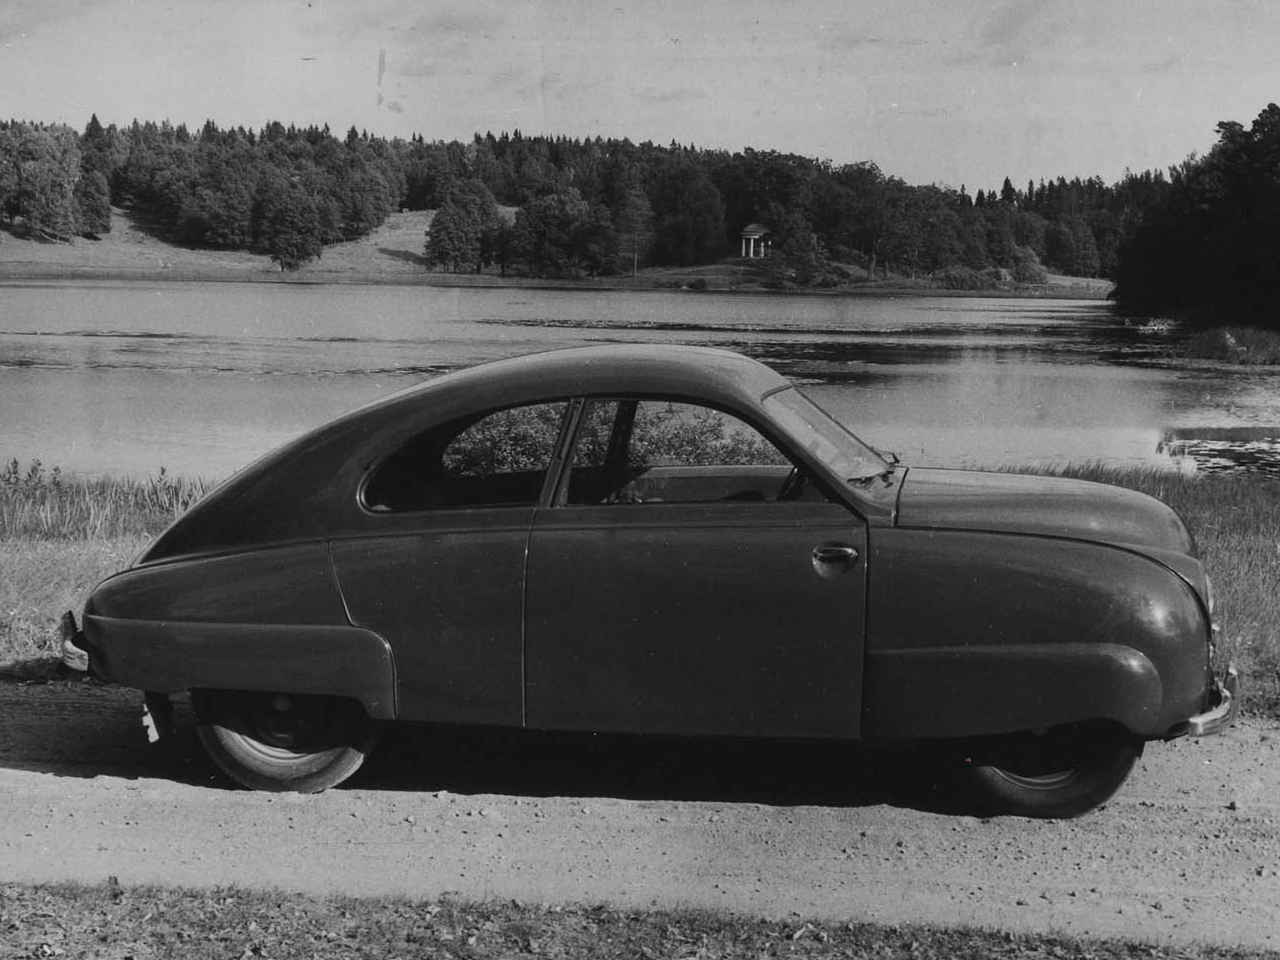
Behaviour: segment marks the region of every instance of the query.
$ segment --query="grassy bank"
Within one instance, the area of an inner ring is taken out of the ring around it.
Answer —
[[[46,471],[38,461],[23,466],[13,459],[0,470],[0,674],[47,674],[58,652],[58,620],[63,610],[79,610],[92,586],[111,573],[126,566],[150,539],[205,493],[205,484],[161,475],[142,481],[65,477],[56,468]]]
[[[57,466],[47,471],[38,459],[25,466],[15,459],[0,468],[0,540],[92,541],[151,536],[162,530],[208,491],[206,482],[172,477],[162,468],[158,475],[143,480],[65,477]]]
[[[64,609],[78,610],[94,583],[129,562],[147,540],[206,492],[204,485],[162,475],[145,481],[68,478],[34,465],[23,468],[13,461],[0,475],[0,673],[21,663],[27,671],[48,663],[58,650],[57,622]],[[1182,476],[1151,469],[1083,465],[1061,473],[1134,488],[1166,501],[1185,518],[1195,537],[1217,590],[1217,619],[1222,627],[1220,660],[1235,660],[1245,679],[1244,706],[1249,712],[1280,718],[1280,593],[1273,587],[1280,578],[1280,482],[1221,475]]]
[[[695,911],[625,911],[596,906],[537,907],[508,901],[478,903],[449,898],[423,902],[395,899],[320,898],[232,889],[203,891],[124,886],[110,882],[98,886],[0,884],[0,937],[16,957],[79,956],[270,957],[284,960],[310,958],[464,957],[479,960],[520,956],[556,958],[694,958],[791,957],[818,960],[984,960],[991,958],[1075,960],[1180,960],[1211,955],[1229,960],[1277,957],[1274,952],[1220,947],[1201,949],[961,928],[810,921],[802,918],[766,920]]]

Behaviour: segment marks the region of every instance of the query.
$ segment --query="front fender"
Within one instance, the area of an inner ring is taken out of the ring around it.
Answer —
[[[146,690],[172,692],[200,688],[266,690],[345,696],[359,700],[373,718],[389,719],[395,716],[395,668],[391,651],[383,636],[349,622],[324,541],[237,553],[189,557],[134,567],[102,582],[86,603],[83,633],[92,671],[106,680]]]
[[[1185,580],[1161,563],[1133,551],[1107,545],[1044,537],[962,531],[893,530],[876,530],[871,546],[863,731],[868,738],[978,736],[1093,720],[1112,720],[1144,738],[1165,736],[1203,709],[1211,682],[1208,659],[1209,624],[1198,597]]]

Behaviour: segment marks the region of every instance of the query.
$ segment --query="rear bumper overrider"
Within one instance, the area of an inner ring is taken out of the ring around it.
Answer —
[[[1238,709],[1238,693],[1239,675],[1233,663],[1227,669],[1225,674],[1221,680],[1214,678],[1208,709],[1190,718],[1187,723],[1186,735],[1200,737],[1219,733],[1234,722]]]

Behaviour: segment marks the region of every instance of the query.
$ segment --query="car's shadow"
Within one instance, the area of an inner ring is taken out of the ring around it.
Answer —
[[[888,804],[949,813],[963,812],[963,803],[939,759],[922,750],[892,751],[865,749],[853,744],[799,741],[771,741],[549,733],[484,729],[441,729],[407,725],[391,728],[350,786],[363,789],[440,790],[464,794],[493,793],[533,796],[614,797],[619,799],[748,802],[782,805],[858,806]]]
[[[461,794],[489,793],[531,797],[611,797],[630,800],[681,800],[853,806],[888,804],[949,813],[963,812],[963,805],[939,758],[918,750],[891,751],[864,749],[854,744],[571,734],[394,724],[385,726],[379,744],[363,767],[339,789],[386,791],[444,791]],[[216,768],[199,743],[189,702],[176,704],[174,736],[152,745],[144,736],[140,693],[91,683],[58,682],[33,686],[0,685],[0,766],[70,777],[156,778],[211,789],[240,789]]]

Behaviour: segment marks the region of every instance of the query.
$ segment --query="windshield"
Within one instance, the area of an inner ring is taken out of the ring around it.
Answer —
[[[888,462],[795,388],[788,387],[766,397],[763,402],[765,410],[798,441],[807,452],[827,466],[831,471],[849,482],[864,480],[891,472],[892,468]]]

